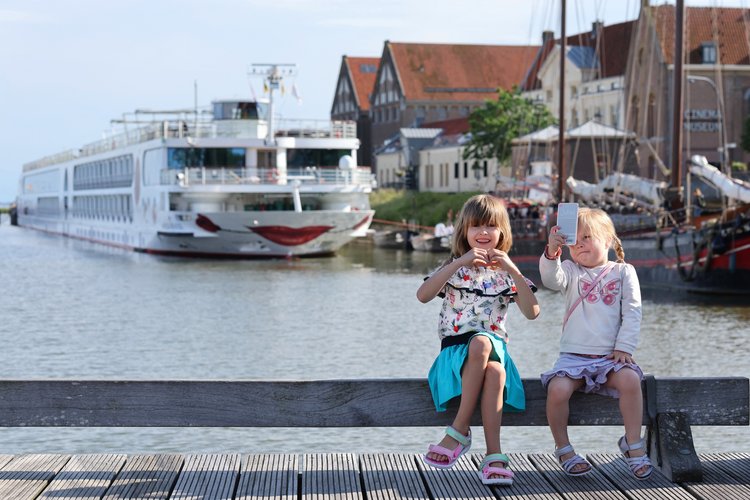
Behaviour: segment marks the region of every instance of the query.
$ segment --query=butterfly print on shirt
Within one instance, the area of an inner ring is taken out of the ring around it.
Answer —
[[[585,296],[584,298],[587,302],[592,304],[596,303],[601,299],[605,305],[612,305],[616,300],[621,288],[621,280],[617,278],[605,283],[597,283],[595,287],[592,288],[592,281],[585,279],[580,279],[580,293]]]

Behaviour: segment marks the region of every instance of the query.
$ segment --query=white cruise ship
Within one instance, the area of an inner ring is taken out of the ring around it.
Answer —
[[[200,113],[195,110],[161,111],[136,111],[132,119],[122,120],[123,131],[81,148],[46,157],[24,165],[17,198],[18,225],[75,238],[154,254],[229,257],[278,257],[332,254],[353,238],[365,235],[374,214],[368,203],[374,180],[369,168],[356,168],[358,142],[354,122],[284,123],[276,127],[273,120],[273,91],[280,79],[278,68],[271,66],[266,79],[271,91],[269,102],[229,100],[213,102],[211,112]]]

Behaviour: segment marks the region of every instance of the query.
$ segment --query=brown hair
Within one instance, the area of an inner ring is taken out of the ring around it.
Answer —
[[[617,235],[613,222],[607,213],[600,209],[585,208],[579,208],[578,215],[578,220],[579,230],[584,232],[588,231],[593,238],[608,244],[608,247],[614,249],[617,257],[617,262],[624,263],[624,250],[620,240]]]
[[[501,199],[488,194],[474,195],[465,202],[457,218],[451,246],[451,256],[455,258],[460,257],[470,250],[467,237],[469,227],[485,225],[496,226],[500,232],[500,237],[496,248],[503,251],[509,251],[512,245],[512,238],[508,213]]]

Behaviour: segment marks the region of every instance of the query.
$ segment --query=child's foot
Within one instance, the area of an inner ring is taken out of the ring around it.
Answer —
[[[649,477],[653,470],[653,466],[649,458],[646,454],[645,440],[641,439],[633,444],[628,443],[624,435],[618,442],[619,447],[624,456],[626,461],[634,476],[638,479],[645,479]]]
[[[460,456],[468,451],[471,446],[471,434],[468,428],[466,436],[450,425],[446,430],[446,434],[438,445],[430,445],[428,452],[425,456],[424,459],[427,464],[440,468],[450,468]]]
[[[591,471],[591,464],[575,452],[573,448],[570,444],[555,449],[555,454],[561,466],[566,473],[567,474],[573,476],[583,475]]]
[[[500,453],[493,453],[486,456],[480,467],[480,474],[483,484],[488,485],[511,485],[513,482],[514,473],[507,468],[509,464],[510,460],[507,455]]]

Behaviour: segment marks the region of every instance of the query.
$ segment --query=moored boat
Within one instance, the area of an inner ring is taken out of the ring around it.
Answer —
[[[279,67],[270,65],[266,78],[271,91],[270,100],[225,100],[213,102],[209,116],[197,110],[159,111],[137,111],[121,133],[76,149],[24,164],[17,203],[18,225],[57,234],[148,253],[189,256],[247,257],[282,257],[332,254],[355,237],[365,236],[374,214],[368,202],[373,183],[370,169],[356,166],[358,143],[354,122],[288,122],[276,128],[273,118],[273,89],[278,87],[280,79]]]

